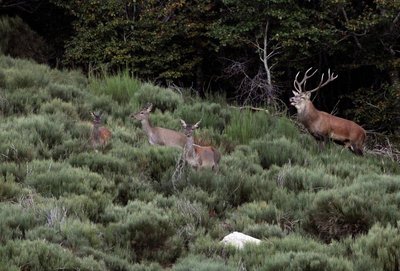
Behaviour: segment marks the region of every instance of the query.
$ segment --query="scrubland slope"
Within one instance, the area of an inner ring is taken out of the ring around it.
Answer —
[[[230,270],[398,270],[400,259],[400,234],[398,224],[400,217],[400,166],[390,160],[368,154],[364,157],[358,157],[336,145],[331,144],[321,152],[312,138],[298,129],[288,118],[274,113],[239,111],[216,99],[206,101],[140,82],[123,73],[117,76],[89,80],[78,72],[52,70],[46,66],[2,56],[0,62],[0,268],[4,270]],[[130,114],[149,102],[157,108],[150,118],[153,124],[178,130],[180,117],[191,123],[202,119],[201,128],[195,133],[199,142],[218,147],[223,154],[220,169],[217,174],[207,170],[195,172],[187,168],[179,172],[175,170],[180,150],[149,145],[139,123],[129,118]],[[94,110],[103,112],[106,126],[113,132],[112,144],[97,153],[89,145],[91,125],[90,112]],[[241,251],[219,245],[222,236],[236,230],[264,240],[259,247],[250,246]]]

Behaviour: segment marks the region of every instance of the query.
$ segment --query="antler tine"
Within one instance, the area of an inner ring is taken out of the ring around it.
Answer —
[[[305,73],[303,78],[299,83],[297,78],[300,72],[298,72],[295,78],[294,85],[295,89],[300,93],[304,91],[302,90],[306,91],[305,89],[306,81],[314,75],[314,74],[319,70],[317,69],[311,74],[308,73],[312,70],[312,67],[310,67]],[[303,86],[303,90],[302,88]]]
[[[300,75],[300,70],[296,75],[295,78],[294,82],[293,82],[295,90],[300,93],[302,92],[301,90],[301,86],[299,85],[297,80],[299,73]]]
[[[328,69],[328,77],[326,81],[324,82],[323,83],[324,78],[324,74],[322,74],[321,79],[319,85],[315,88],[309,91],[311,93],[316,91],[328,84],[330,82],[334,80],[338,77],[338,75],[334,75],[336,74],[330,72],[330,69]]]

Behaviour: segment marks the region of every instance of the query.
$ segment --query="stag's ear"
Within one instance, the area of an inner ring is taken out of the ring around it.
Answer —
[[[187,125],[184,120],[180,119],[180,123],[181,122],[183,128],[186,128],[187,126]]]
[[[201,121],[202,120],[198,121],[195,125],[194,123],[193,128],[198,128]]]
[[[311,92],[308,92],[305,94],[307,99],[310,99],[311,95]]]
[[[299,94],[299,93],[293,90],[292,89],[292,93],[296,96],[300,95]]]

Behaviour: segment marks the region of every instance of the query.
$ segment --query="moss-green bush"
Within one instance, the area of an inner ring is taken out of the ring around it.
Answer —
[[[370,176],[362,176],[357,179],[354,184],[346,188],[331,190],[318,193],[311,207],[308,212],[307,222],[305,226],[308,230],[317,235],[323,240],[338,239],[344,236],[351,235],[353,236],[362,233],[366,233],[371,226],[376,222],[387,223],[395,223],[400,217],[400,213],[397,207],[399,203],[398,194],[400,187],[400,183],[397,177],[372,175]]]
[[[0,243],[3,244],[9,240],[18,239],[24,238],[27,231],[39,225],[44,223],[45,217],[43,211],[32,206],[24,206],[21,204],[17,204],[7,203],[0,205]]]
[[[133,201],[123,208],[115,206],[106,209],[105,218],[108,222],[105,228],[105,240],[110,245],[125,248],[129,248],[132,252],[133,259],[138,260],[143,259],[163,261],[170,260],[169,257],[174,257],[174,249],[167,246],[169,240],[174,234],[174,229],[169,221],[172,214],[167,210],[159,208],[152,203],[144,203],[137,201]]]
[[[37,271],[47,271],[60,269],[81,270],[107,270],[103,261],[97,261],[90,257],[80,257],[65,249],[60,245],[52,244],[42,240],[29,241],[27,240],[17,240],[13,241],[8,241],[4,246],[0,247],[0,258],[4,265],[19,270],[22,266],[28,270]]]
[[[148,83],[143,83],[138,91],[134,95],[134,99],[138,100],[140,104],[145,105],[149,103],[153,103],[154,107],[159,109],[162,111],[168,110],[173,112],[183,101],[182,97],[171,89],[162,88]]]
[[[304,165],[308,163],[311,159],[310,154],[301,147],[297,142],[291,141],[284,137],[278,139],[274,139],[270,140],[268,137],[261,139],[255,140],[250,143],[251,147],[258,152],[260,158],[260,162],[263,168],[268,168],[272,165],[276,165],[281,166],[285,164],[295,164]]]
[[[89,86],[90,90],[97,95],[110,95],[112,98],[114,100],[121,104],[128,103],[135,93],[137,93],[141,86],[141,82],[137,79],[131,76],[128,71],[127,71],[113,75],[106,75],[101,78],[91,78]]]
[[[400,234],[398,226],[396,227],[388,225],[389,226],[384,227],[380,225],[376,225],[371,228],[367,234],[359,238],[351,245],[351,249],[356,261],[355,266],[355,270],[366,270],[365,267],[369,270],[397,270],[400,259]]]
[[[209,259],[205,257],[189,255],[191,256],[189,256],[178,261],[178,262],[173,268],[173,270],[178,271],[189,271],[193,270],[200,271],[224,271],[237,270],[237,267],[233,265],[227,265],[223,260],[219,259]]]
[[[230,118],[230,112],[219,104],[215,103],[201,102],[196,102],[193,104],[184,104],[177,109],[176,114],[179,118],[184,120],[188,123],[195,123],[201,120],[200,126],[203,128],[212,128],[220,132],[223,131]]]
[[[226,136],[238,144],[248,144],[251,139],[262,137],[264,135],[268,134],[269,131],[273,122],[272,116],[265,112],[253,112],[248,110],[238,111],[240,110],[235,110],[231,112],[230,121],[223,132],[227,135]]]
[[[45,196],[49,197],[53,196],[58,197],[71,194],[90,194],[95,192],[105,192],[111,187],[101,175],[89,171],[89,170],[81,168],[75,168],[71,166],[65,165],[67,164],[50,161],[33,161],[29,166],[33,172],[30,175],[26,177],[24,183],[34,188],[38,192]]]
[[[128,175],[131,171],[129,163],[125,160],[120,159],[111,155],[93,152],[87,153],[80,153],[76,155],[72,155],[69,160],[69,163],[75,167],[88,167],[92,172],[107,173],[120,173],[122,172]]]

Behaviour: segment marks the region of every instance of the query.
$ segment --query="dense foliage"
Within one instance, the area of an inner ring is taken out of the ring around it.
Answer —
[[[397,270],[400,259],[399,219],[400,166],[387,158],[368,153],[363,157],[358,157],[334,144],[321,151],[310,135],[301,133],[291,120],[272,111],[240,111],[217,101],[218,97],[208,101],[141,82],[125,73],[103,79],[88,79],[78,72],[57,70],[28,61],[0,56],[0,270],[163,270],[274,270]],[[223,156],[218,174],[208,170],[194,171],[186,167],[176,175],[176,166],[180,153],[179,149],[149,145],[140,124],[129,118],[129,114],[151,101],[156,108],[150,117],[153,124],[179,130],[179,118],[192,122],[202,119],[202,125],[195,136],[204,144],[212,144],[222,152]],[[111,144],[96,152],[89,143],[91,125],[89,111],[103,111],[105,125],[113,132]],[[259,246],[249,246],[241,251],[220,245],[221,238],[235,229],[263,240]]]

